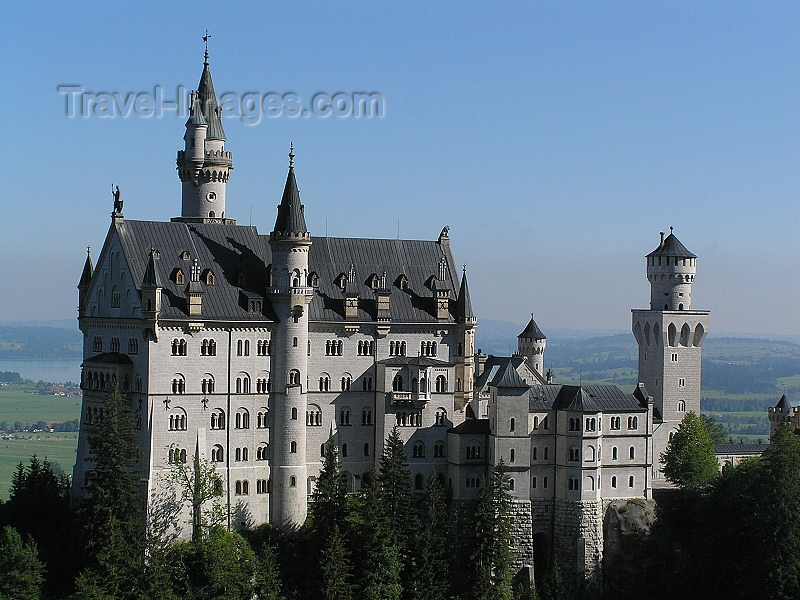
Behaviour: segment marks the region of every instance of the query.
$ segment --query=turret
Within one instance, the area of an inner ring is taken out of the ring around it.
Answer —
[[[531,318],[525,329],[518,336],[518,354],[526,358],[541,376],[543,373],[543,359],[546,346],[546,337],[535,322],[533,313],[531,313]]]
[[[457,409],[463,409],[472,396],[475,375],[474,358],[474,338],[477,321],[472,308],[466,273],[466,266],[464,266],[460,288],[455,307],[456,333],[455,369],[456,379],[456,390],[454,396],[454,402]]]
[[[142,316],[148,323],[144,326],[145,331],[151,330],[154,337],[157,339],[157,331],[156,322],[158,319],[161,308],[162,294],[163,285],[158,266],[158,253],[156,249],[151,246],[147,265],[141,286],[142,306]]]
[[[78,284],[79,296],[78,309],[79,313],[79,317],[84,315],[84,304],[94,271],[94,269],[90,253],[90,248],[87,246],[87,257],[85,262],[80,280]]]
[[[294,155],[292,146],[289,155],[290,161],[287,179],[274,228],[270,235],[269,243],[272,251],[273,284],[267,290],[279,322],[272,337],[275,343],[272,394],[275,439],[271,445],[271,467],[273,491],[270,497],[270,521],[281,528],[290,528],[302,525],[306,518],[307,504],[305,481],[307,481],[305,421],[301,419],[307,408],[307,382],[308,306],[315,292],[308,282],[308,255],[312,240],[306,226],[294,172]]]
[[[216,222],[235,223],[235,221],[225,218],[226,186],[232,168],[232,153],[225,151],[225,136],[221,119],[222,112],[217,102],[208,62],[208,50],[206,49],[203,70],[197,91],[192,93],[190,115],[185,125],[184,149],[179,151],[177,157],[177,168],[179,177],[182,183],[182,206],[181,217],[173,219],[188,222]]]
[[[691,310],[691,287],[696,271],[696,255],[688,251],[673,233],[670,226],[670,235],[664,238],[664,232],[660,233],[661,239],[658,247],[647,256],[647,277],[651,285],[651,298],[650,302],[651,310]]]
[[[198,259],[195,258],[192,265],[190,275],[190,280],[186,287],[188,315],[191,317],[200,317],[202,314],[202,297],[204,292],[204,288],[200,281],[200,269]]]

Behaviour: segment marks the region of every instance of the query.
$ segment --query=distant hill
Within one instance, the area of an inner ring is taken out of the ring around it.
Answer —
[[[37,326],[6,326],[0,325],[0,359],[67,359],[82,358],[82,335],[74,322],[73,327],[69,329],[57,327]]]

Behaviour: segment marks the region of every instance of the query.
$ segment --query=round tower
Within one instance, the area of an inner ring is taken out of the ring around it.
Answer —
[[[670,311],[691,309],[691,287],[696,271],[696,255],[687,250],[672,232],[672,227],[670,227],[670,235],[665,238],[664,231],[660,233],[661,238],[659,246],[647,256],[647,277],[651,285],[651,295],[650,306],[651,310],[666,310]]]
[[[235,222],[225,218],[226,185],[232,169],[232,153],[225,151],[225,136],[221,119],[222,112],[217,102],[208,62],[208,52],[206,48],[203,70],[197,91],[192,93],[190,115],[186,123],[186,131],[184,137],[184,149],[179,151],[177,157],[177,171],[182,184],[182,211],[179,220],[193,222]]]
[[[543,374],[543,359],[546,346],[546,337],[535,322],[533,313],[531,313],[531,319],[523,332],[518,335],[518,354],[528,359],[539,374]]]
[[[290,151],[290,166],[286,184],[275,225],[269,240],[272,253],[272,280],[268,293],[279,322],[273,337],[275,343],[273,377],[274,387],[271,395],[274,437],[271,446],[271,477],[273,484],[270,509],[270,522],[280,527],[290,528],[302,525],[307,515],[306,483],[307,479],[305,414],[307,406],[307,382],[308,306],[315,292],[308,284],[308,269],[309,251],[312,241],[306,226],[293,169],[294,153]]]

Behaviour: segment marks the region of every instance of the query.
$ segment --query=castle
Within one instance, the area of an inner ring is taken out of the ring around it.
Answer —
[[[708,311],[691,310],[691,288],[697,260],[671,232],[646,259],[651,293],[650,309],[633,311],[632,328],[639,345],[639,385],[629,394],[614,386],[558,386],[543,370],[546,339],[533,318],[518,338],[518,352],[512,357],[487,357],[475,349],[476,326],[465,272],[457,270],[446,226],[435,241],[313,237],[307,227],[296,180],[293,149],[274,227],[266,236],[252,226],[237,225],[226,205],[226,185],[233,168],[206,54],[200,81],[193,99],[176,165],[182,188],[181,215],[166,223],[125,219],[120,193],[115,194],[111,225],[95,266],[88,255],[79,284],[79,324],[84,337],[82,417],[73,483],[75,495],[91,482],[88,439],[103,416],[103,400],[115,381],[130,400],[142,453],[141,469],[148,499],[157,492],[170,463],[186,462],[198,451],[223,477],[229,527],[240,527],[233,506],[244,506],[251,522],[290,527],[303,524],[326,442],[334,434],[350,492],[358,489],[364,475],[379,458],[388,432],[396,425],[406,445],[414,491],[421,491],[430,471],[439,472],[456,501],[476,497],[480,480],[501,460],[508,467],[514,504],[517,567],[542,566],[555,553],[579,566],[590,584],[600,579],[603,513],[613,499],[649,498],[659,476],[658,457],[686,411],[700,409],[700,350],[707,331]]]

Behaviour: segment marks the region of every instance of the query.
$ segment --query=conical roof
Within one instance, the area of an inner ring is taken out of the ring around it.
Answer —
[[[163,285],[158,268],[156,264],[156,253],[155,249],[151,248],[147,266],[145,272],[142,282],[142,287],[151,287],[162,288]]]
[[[462,322],[475,319],[471,303],[467,280],[466,270],[464,269],[459,293],[456,304],[456,318],[457,322]]]
[[[193,95],[192,106],[190,111],[190,115],[185,125],[187,127],[192,126],[209,125],[203,114],[199,97],[199,95]]]
[[[530,338],[540,340],[546,339],[546,337],[540,329],[534,320],[533,315],[532,316],[524,331],[518,335],[518,338]]]
[[[204,67],[198,87],[197,92],[197,100],[202,110],[202,115],[207,123],[208,127],[207,139],[214,139],[225,140],[225,136],[221,119],[221,111],[218,106],[217,100],[207,59],[204,63]]]
[[[647,255],[647,257],[667,256],[683,258],[696,258],[696,256],[687,249],[678,239],[673,233],[670,233],[656,249]]]
[[[287,178],[281,202],[278,208],[278,213],[273,233],[284,234],[297,234],[308,233],[304,217],[304,208],[301,203],[294,172],[293,165],[290,164],[289,172]]]
[[[83,289],[87,289],[90,283],[93,273],[94,269],[93,264],[91,258],[89,249],[87,247],[87,257],[83,269],[81,277],[79,281],[78,288]]]

